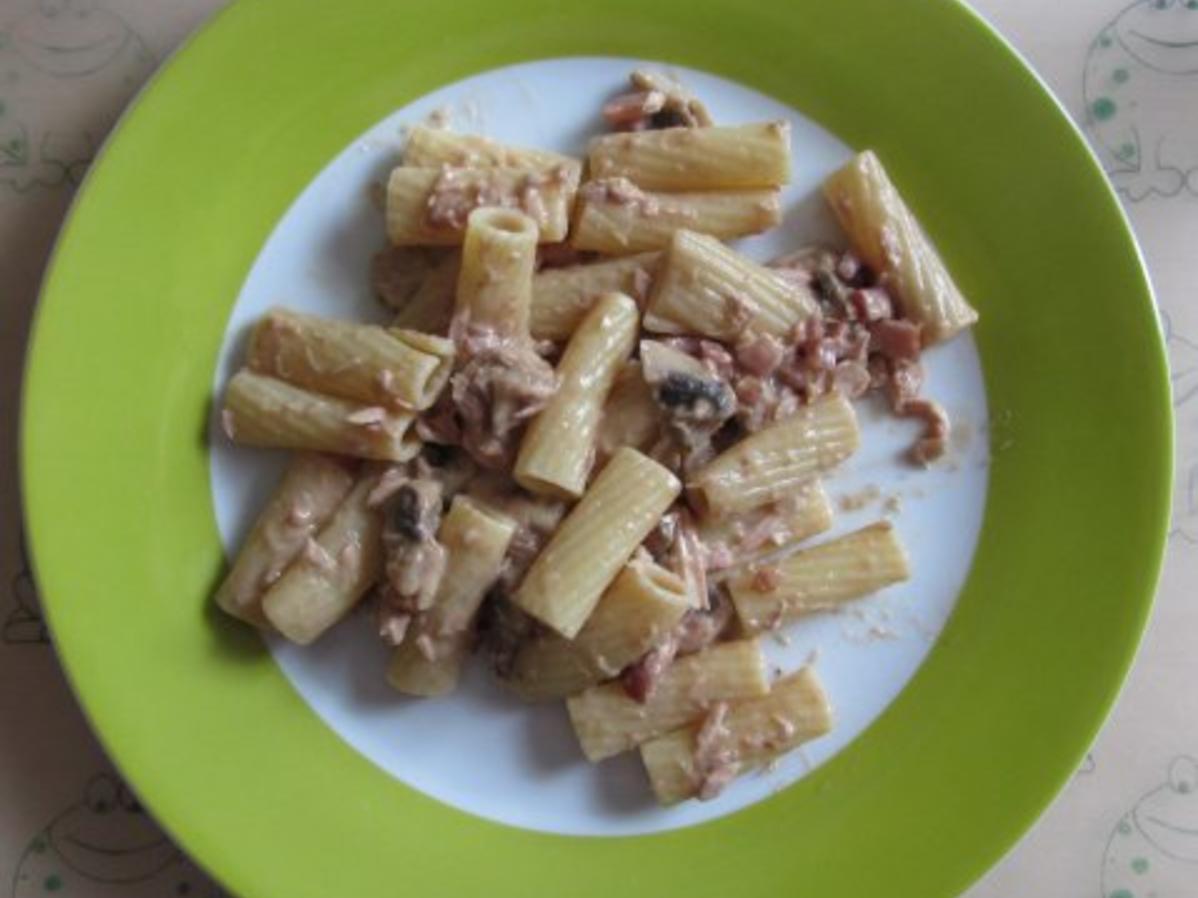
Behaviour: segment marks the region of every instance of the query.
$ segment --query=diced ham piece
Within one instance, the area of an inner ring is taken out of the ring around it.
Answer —
[[[604,105],[602,109],[602,115],[609,126],[616,130],[643,130],[649,119],[663,109],[667,98],[663,92],[655,90],[641,90],[619,95]]]
[[[888,359],[911,362],[919,360],[921,349],[921,328],[917,324],[901,319],[878,320],[870,326],[870,347]]]
[[[756,377],[768,377],[777,369],[783,359],[784,351],[781,342],[776,338],[768,334],[761,334],[739,344],[736,348],[735,360],[741,369]]]

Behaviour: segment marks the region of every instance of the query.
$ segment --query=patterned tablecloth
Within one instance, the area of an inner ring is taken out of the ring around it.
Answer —
[[[1147,258],[1166,323],[1178,424],[1174,522],[1155,615],[1124,693],[1083,767],[1030,834],[968,894],[972,898],[1023,895],[1087,898],[1198,897],[1198,625],[1198,246],[1198,0],[996,0],[976,0],[975,6],[1022,51],[1083,128],[1118,188]],[[101,752],[61,675],[39,614],[38,599],[23,555],[15,449],[22,358],[42,268],[79,178],[124,105],[158,64],[218,6],[220,0],[0,0],[0,721],[0,898],[59,891],[84,896],[202,895],[220,891],[160,833],[135,802]]]

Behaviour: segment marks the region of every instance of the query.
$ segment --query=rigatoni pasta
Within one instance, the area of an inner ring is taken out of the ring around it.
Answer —
[[[387,182],[385,216],[388,237],[394,245],[456,245],[461,244],[469,214],[479,208],[500,207],[526,213],[537,224],[540,242],[558,242],[566,238],[576,185],[569,172],[520,168],[421,168],[401,166],[393,170]]]
[[[432,168],[509,168],[552,171],[558,168],[564,172],[567,182],[577,186],[582,168],[580,161],[566,155],[538,149],[511,146],[481,136],[457,133],[443,128],[435,128],[425,125],[418,125],[408,130],[403,159],[405,166]]]
[[[666,193],[644,191],[625,178],[610,178],[590,182],[580,187],[577,211],[569,242],[577,249],[620,255],[663,249],[669,245],[675,230],[686,228],[722,239],[730,239],[760,233],[780,223],[782,206],[776,190],[754,190]]]
[[[696,474],[688,486],[702,500],[709,515],[723,515],[740,512],[786,498],[809,481],[851,455],[858,447],[859,437],[856,416],[850,403],[842,396],[835,394],[798,410],[794,415],[755,433],[720,455]]]
[[[455,352],[451,341],[415,331],[387,330],[379,326],[354,324],[299,313],[277,307],[269,311],[253,329],[246,363],[254,370],[324,394],[371,405],[418,410],[430,407],[448,382]]]
[[[370,473],[362,476],[315,538],[308,538],[301,552],[282,577],[269,588],[262,599],[262,610],[266,619],[284,637],[300,645],[309,644],[348,613],[379,577],[381,560],[379,541],[381,522],[378,511],[370,506],[370,496],[378,480]]]
[[[594,178],[624,177],[644,189],[669,191],[765,188],[779,187],[790,181],[790,128],[786,122],[775,121],[736,126],[693,128],[680,127],[605,135],[593,141],[589,151],[590,175]]]
[[[847,535],[795,553],[786,558],[759,569],[746,571],[729,582],[729,589],[740,620],[747,632],[754,633],[774,627],[796,616],[833,607],[847,600],[861,597],[906,579],[910,575],[907,557],[890,521],[880,521]]]
[[[936,250],[890,180],[878,157],[869,150],[859,154],[825,182],[824,188],[829,204],[861,257],[879,272],[887,276],[907,318],[921,326],[924,344],[936,343],[950,338],[977,321],[978,315],[960,292]]]
[[[511,210],[495,208],[482,208],[471,212],[468,220],[456,289],[455,315],[464,325],[482,328],[510,337],[528,337],[531,287],[538,233],[535,221],[528,216]]]
[[[293,459],[266,507],[262,511],[242,546],[232,567],[215,594],[215,601],[227,613],[258,626],[267,624],[261,609],[261,599],[266,590],[277,581],[307,543],[328,520],[354,485],[353,467],[342,458],[315,453],[299,453]]]
[[[573,640],[552,634],[527,642],[516,655],[509,681],[526,698],[566,697],[618,674],[668,636],[686,612],[695,606],[685,584],[677,575],[649,560],[632,560],[619,574],[604,594],[586,623]]]
[[[435,265],[397,313],[392,323],[393,327],[436,335],[447,335],[453,313],[458,279],[461,265],[461,256],[457,250],[447,251],[443,259]]]
[[[535,274],[532,283],[531,335],[537,339],[564,341],[573,333],[598,298],[610,292],[624,293],[641,304],[646,299],[660,253],[643,253],[604,261],[543,270]]]
[[[417,617],[405,639],[394,653],[388,668],[387,679],[399,691],[418,696],[437,696],[451,691],[456,687],[472,633],[474,619],[487,591],[498,579],[508,546],[516,528],[516,522],[473,501],[466,495],[455,497],[438,533],[438,539],[447,552],[446,568],[431,607]]]
[[[624,294],[610,293],[599,300],[575,331],[557,368],[559,387],[549,403],[534,420],[525,435],[513,470],[514,480],[531,492],[576,499],[584,491],[594,458],[597,432],[604,405],[617,374],[634,347],[639,325],[639,313],[635,302]]]
[[[739,513],[708,517],[700,523],[699,534],[702,544],[708,548],[708,563],[713,568],[738,568],[787,545],[795,544],[831,528],[833,521],[833,510],[826,492],[819,480],[812,480],[798,486],[786,496]],[[725,564],[714,564],[719,559],[727,559]]]
[[[646,308],[645,327],[651,331],[670,334],[695,334],[722,340],[735,340],[747,331],[758,331],[779,337],[786,336],[798,323],[818,315],[818,307],[812,293],[800,284],[785,279],[730,249],[712,237],[682,228],[674,232]]]
[[[716,705],[702,725],[680,729],[642,744],[640,752],[655,795],[660,803],[667,806],[692,797],[713,797],[706,792],[717,793],[730,779],[769,762],[804,743],[828,732],[832,726],[831,706],[821,683],[811,667],[804,668],[775,682],[767,695]]]
[[[512,600],[529,614],[567,638],[573,638],[583,626],[604,591],[682,489],[680,481],[671,471],[635,450],[624,447],[613,456],[534,561]]]
[[[658,440],[661,434],[660,410],[645,379],[640,361],[628,361],[616,377],[602,413],[597,440],[597,454],[600,459],[607,459],[620,448],[627,447],[645,451]]]
[[[769,689],[764,657],[757,642],[751,639],[724,643],[678,660],[668,668],[648,700],[642,703],[628,696],[618,684],[595,686],[567,700],[570,718],[584,755],[593,763],[631,749],[646,741],[699,719],[713,703],[765,695]]]
[[[278,379],[243,369],[231,379],[225,393],[222,420],[225,433],[236,442],[253,446],[324,452],[377,460],[406,461],[419,452],[419,444],[411,437],[410,428],[414,419],[411,412],[392,410],[379,405],[365,405],[319,394]]]

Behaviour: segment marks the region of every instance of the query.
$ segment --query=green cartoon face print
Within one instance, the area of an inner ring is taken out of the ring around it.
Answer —
[[[65,810],[29,842],[13,880],[12,898],[78,894],[103,898],[164,898],[168,896],[214,897],[220,893],[165,837],[144,812],[128,790],[113,777],[103,773],[90,780],[81,801]]]
[[[1084,83],[1085,120],[1117,188],[1129,199],[1139,200],[1151,195],[1172,196],[1187,191],[1198,195],[1198,81],[1198,0],[1141,0],[1121,12],[1093,41],[1087,58]]]
[[[1120,819],[1110,837],[1105,854],[1102,880],[1103,898],[1192,898],[1198,878],[1198,762],[1187,756],[1175,758],[1169,768],[1167,782],[1142,797],[1133,810]]]
[[[140,37],[117,15],[93,0],[14,0],[0,5],[0,9],[12,16],[0,22],[0,186],[22,192],[34,187],[51,187],[78,181],[118,111],[150,74],[156,62]]]

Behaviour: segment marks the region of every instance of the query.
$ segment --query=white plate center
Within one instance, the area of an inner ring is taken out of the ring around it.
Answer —
[[[863,432],[861,452],[828,482],[829,495],[865,501],[862,508],[838,513],[833,536],[889,515],[911,556],[913,578],[836,614],[814,616],[786,629],[789,646],[765,637],[766,651],[782,670],[792,671],[817,652],[817,667],[836,708],[836,729],[767,771],[742,777],[711,803],[690,802],[666,811],[655,806],[636,754],[591,766],[579,754],[562,705],[527,706],[508,697],[490,681],[481,661],[472,665],[458,694],[430,702],[396,695],[384,681],[386,654],[363,615],[355,615],[306,650],[271,639],[273,656],[298,693],[343,739],[393,777],[462,810],[515,826],[566,834],[617,835],[667,830],[719,817],[771,796],[842,750],[890,704],[920,666],[953,607],[972,560],[984,508],[988,476],[985,391],[976,347],[968,335],[927,354],[927,392],[950,410],[957,435],[949,456],[929,471],[914,470],[901,459],[918,427],[894,419],[873,402],[858,403]],[[490,71],[436,91],[386,117],[333,160],[295,201],[269,238],[241,290],[226,333],[215,384],[218,395],[242,358],[246,329],[271,305],[282,304],[311,313],[357,320],[386,320],[368,286],[369,259],[383,242],[383,221],[369,195],[396,161],[404,126],[425,121],[435,110],[446,110],[453,128],[506,141],[581,155],[588,138],[602,129],[598,111],[606,98],[623,89],[634,60],[568,57]],[[785,222],[775,233],[743,242],[744,250],[762,259],[816,240],[840,242],[817,191],[822,179],[851,155],[848,146],[795,110],[758,92],[700,71],[672,70],[705,101],[720,124],[783,118],[793,125],[793,184],[784,192]],[[211,470],[216,518],[226,549],[232,555],[281,473],[283,455],[233,447],[213,428]]]

